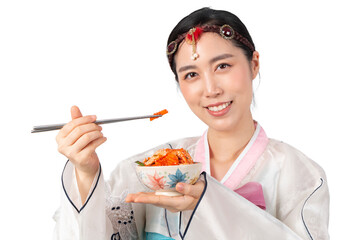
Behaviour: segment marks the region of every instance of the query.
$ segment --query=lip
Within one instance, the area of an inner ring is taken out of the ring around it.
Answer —
[[[219,117],[223,116],[228,112],[229,112],[230,109],[232,105],[233,101],[229,101],[227,102],[221,102],[213,104],[208,105],[205,107],[208,113],[213,116],[215,117]],[[217,106],[230,102],[230,104],[225,108],[220,111],[215,111],[217,112],[209,110],[208,107],[213,107]]]

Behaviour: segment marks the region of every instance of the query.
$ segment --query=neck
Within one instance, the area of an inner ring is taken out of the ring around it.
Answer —
[[[244,149],[254,134],[255,128],[253,119],[251,117],[237,125],[236,129],[232,129],[232,131],[218,131],[214,129],[209,128],[208,133],[208,140],[210,151],[210,157],[211,161],[219,163],[231,163],[235,161],[240,154]]]

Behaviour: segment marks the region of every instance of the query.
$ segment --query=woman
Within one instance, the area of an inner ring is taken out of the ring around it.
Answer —
[[[255,239],[328,239],[328,210],[329,198],[325,174],[319,166],[297,150],[284,143],[268,138],[259,124],[253,120],[250,108],[252,100],[252,81],[259,73],[259,55],[245,26],[236,16],[228,12],[203,8],[192,13],[180,21],[169,36],[167,51],[169,63],[187,103],[196,116],[208,125],[208,129],[203,136],[183,139],[168,143],[135,156],[121,162],[112,174],[108,183],[104,182],[95,149],[107,140],[101,133],[101,127],[94,124],[95,116],[82,116],[79,109],[74,106],[71,111],[72,119],[59,133],[57,137],[59,151],[69,159],[62,176],[64,192],[61,206],[55,217],[57,221],[55,238],[62,239]],[[158,148],[186,148],[195,159],[203,164],[202,180],[193,185],[178,183],[176,189],[185,195],[181,197],[156,196],[152,193],[148,193],[137,178],[134,168],[134,162],[152,155]]]

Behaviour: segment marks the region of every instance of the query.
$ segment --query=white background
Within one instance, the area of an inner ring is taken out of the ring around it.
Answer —
[[[0,67],[1,141],[0,208],[1,224],[0,239],[8,239],[16,237],[31,239],[51,239],[54,224],[52,216],[59,203],[61,173],[66,159],[58,153],[55,138],[57,132],[31,134],[30,129],[35,125],[66,122],[70,120],[70,107],[76,103],[85,114],[96,114],[99,119],[151,114],[167,107],[169,114],[155,121],[141,120],[103,126],[103,131],[108,140],[98,151],[106,177],[118,162],[127,157],[169,140],[202,134],[206,127],[190,112],[178,89],[165,57],[165,48],[168,35],[178,21],[192,11],[204,6],[228,10],[238,15],[249,29],[261,57],[261,81],[256,83],[254,117],[264,128],[270,137],[282,140],[296,147],[320,164],[327,173],[331,193],[330,232],[332,239],[354,239],[358,232],[359,202],[359,124],[359,28],[360,18],[356,1],[239,1],[211,0],[201,1],[188,0],[174,1],[6,1],[0,2]]]

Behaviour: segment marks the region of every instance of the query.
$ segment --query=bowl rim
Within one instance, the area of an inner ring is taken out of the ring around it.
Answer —
[[[194,166],[198,166],[202,164],[201,162],[195,162],[192,164],[186,164],[174,165],[158,166],[144,166],[138,165],[135,167],[140,168],[149,169],[164,168],[164,167],[169,168],[174,168],[185,167]]]

